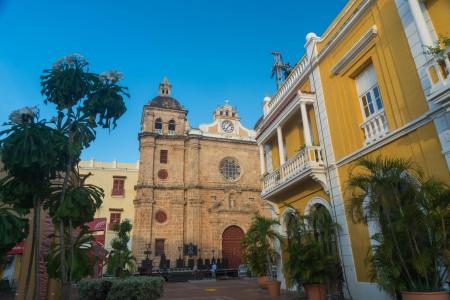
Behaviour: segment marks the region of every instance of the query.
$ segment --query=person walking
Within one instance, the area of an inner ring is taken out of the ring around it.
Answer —
[[[216,275],[217,267],[216,262],[213,262],[211,268],[212,279],[216,279]]]

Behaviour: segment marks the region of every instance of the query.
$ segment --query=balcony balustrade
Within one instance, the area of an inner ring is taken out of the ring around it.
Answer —
[[[364,131],[365,139],[365,145],[369,144],[379,139],[388,133],[388,127],[387,122],[386,115],[384,111],[380,111],[366,119],[361,125],[361,127]]]
[[[168,130],[168,135],[175,135],[175,133],[176,135],[175,130]]]
[[[449,89],[450,89],[450,45],[440,53],[435,55],[425,66],[431,83],[430,95],[428,95],[433,97],[434,95],[439,94]]]
[[[262,181],[262,194],[263,196],[268,194],[296,179],[308,175],[307,171],[311,171],[316,168],[324,169],[324,159],[321,147],[319,146],[310,146],[302,149],[294,156],[288,160],[278,169],[265,176]]]
[[[163,130],[161,129],[156,129],[153,131],[157,134],[163,135],[161,134],[163,134]]]

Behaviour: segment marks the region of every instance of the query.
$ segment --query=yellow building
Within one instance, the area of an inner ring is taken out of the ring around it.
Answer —
[[[450,37],[450,1],[444,0],[351,0],[344,8],[320,38],[312,32],[306,36],[305,54],[273,96],[264,98],[263,107],[264,115],[257,125],[257,140],[260,150],[262,189],[262,198],[273,203],[277,210],[281,222],[280,231],[285,234],[284,216],[291,205],[307,214],[313,206],[322,205],[328,209],[330,214],[342,227],[338,239],[340,254],[348,290],[353,299],[388,299],[374,283],[370,282],[364,259],[370,247],[370,226],[355,224],[348,215],[349,197],[346,187],[350,168],[362,157],[382,155],[393,157],[409,158],[423,169],[426,174],[450,183],[450,108],[450,47],[444,48],[440,57],[429,55],[425,46],[434,45],[439,37]]]
[[[80,174],[86,174],[91,173],[92,175],[87,179],[87,183],[96,185],[102,188],[105,194],[102,205],[95,213],[95,218],[106,218],[107,222],[106,228],[105,245],[105,249],[111,251],[111,240],[115,237],[115,233],[112,229],[114,224],[117,224],[128,218],[133,225],[134,213],[134,208],[133,201],[136,195],[134,187],[137,183],[139,168],[139,162],[133,163],[124,163],[115,161],[109,162],[102,162],[93,159],[79,162]],[[131,240],[129,246],[131,250]]]

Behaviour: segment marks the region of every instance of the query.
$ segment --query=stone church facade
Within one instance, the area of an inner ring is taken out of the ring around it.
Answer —
[[[178,101],[171,97],[171,86],[166,78],[160,85],[160,94],[144,106],[139,136],[140,148],[140,161],[138,181],[136,186],[135,213],[132,244],[133,253],[139,262],[145,259],[145,250],[151,250],[155,264],[163,252],[173,268],[179,256],[187,259],[184,252],[185,245],[192,244],[198,249],[196,256],[206,259],[227,257],[231,268],[240,264],[240,253],[239,240],[248,229],[253,215],[258,212],[270,217],[270,207],[263,203],[260,197],[260,177],[258,147],[255,141],[255,132],[246,128],[241,124],[237,110],[226,102],[213,112],[213,123],[200,125],[198,129],[190,127],[187,117],[188,112]]]

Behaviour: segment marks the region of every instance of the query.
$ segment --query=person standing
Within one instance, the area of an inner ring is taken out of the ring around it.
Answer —
[[[212,279],[216,279],[216,275],[217,267],[216,262],[213,262],[211,267]]]

